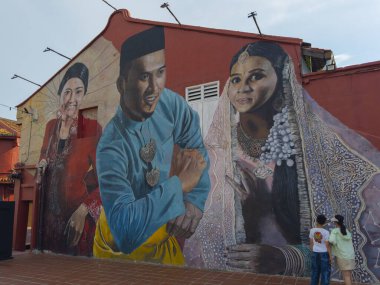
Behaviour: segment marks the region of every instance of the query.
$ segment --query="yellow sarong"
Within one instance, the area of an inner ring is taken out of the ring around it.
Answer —
[[[167,235],[166,224],[161,227],[139,247],[129,254],[125,254],[119,251],[109,228],[103,207],[100,216],[97,222],[93,248],[93,256],[100,258],[118,258],[130,260],[151,262],[174,265],[184,265],[185,263],[184,257],[181,249],[175,237]]]

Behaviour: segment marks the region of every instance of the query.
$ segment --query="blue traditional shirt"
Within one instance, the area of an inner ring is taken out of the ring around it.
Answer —
[[[154,112],[151,117],[142,122],[134,121],[125,116],[120,106],[112,120],[107,125],[97,147],[97,168],[101,197],[103,205],[111,232],[120,251],[130,253],[148,239],[153,233],[170,220],[185,213],[184,200],[188,201],[203,211],[210,187],[210,180],[208,175],[209,161],[201,134],[198,114],[188,105],[182,97],[170,90],[164,89]],[[198,149],[202,154],[207,162],[207,167],[204,171],[197,186],[189,193],[183,195],[181,182],[177,176],[169,177],[174,144],[178,144],[181,148]],[[160,175],[158,184],[152,187],[147,184],[145,174],[149,167],[147,163],[140,158],[140,149],[152,140],[155,139],[157,148],[155,156],[152,162],[152,166],[159,169]]]

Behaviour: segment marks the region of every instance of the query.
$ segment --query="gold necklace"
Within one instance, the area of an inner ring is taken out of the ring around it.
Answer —
[[[262,147],[265,145],[267,138],[252,138],[247,135],[244,131],[241,125],[241,123],[238,123],[237,128],[237,138],[240,145],[243,151],[251,157],[258,158],[259,158],[262,152]]]

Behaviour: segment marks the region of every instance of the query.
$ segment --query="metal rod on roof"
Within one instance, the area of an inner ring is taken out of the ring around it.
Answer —
[[[252,17],[259,32],[262,37],[262,34],[259,27],[256,19],[257,13],[255,12],[250,12],[252,13],[248,14],[248,18]]]
[[[41,85],[34,82],[18,75],[16,74],[15,73],[11,79],[19,78],[29,82],[40,87],[41,87]]]
[[[47,46],[43,52],[46,52],[51,51],[69,60],[70,60],[72,59],[52,49],[48,47]]]
[[[10,111],[13,109],[17,110],[17,108],[13,107],[0,103],[0,106],[4,107],[9,108]]]
[[[4,107],[9,108],[10,112],[13,108],[14,110],[18,110],[18,108],[17,107],[13,107],[0,103],[0,106]],[[23,108],[27,110],[23,110],[19,109],[19,110],[20,112],[25,113],[31,115],[33,114],[26,109],[27,108]]]
[[[181,24],[179,21],[169,8],[169,4],[167,2],[165,3],[164,3],[159,7],[163,8],[167,8],[167,9],[175,19],[180,26]]]
[[[102,1],[112,8],[116,11],[117,9],[107,2],[108,1],[103,0]]]

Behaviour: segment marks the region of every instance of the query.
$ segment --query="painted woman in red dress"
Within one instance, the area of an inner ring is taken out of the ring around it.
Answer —
[[[87,67],[81,63],[75,63],[66,72],[60,84],[58,91],[60,98],[60,107],[57,113],[57,118],[51,120],[47,123],[40,158],[39,166],[46,168],[43,190],[45,192],[43,228],[43,249],[61,253],[91,256],[96,222],[99,216],[101,204],[95,168],[95,156],[97,143],[101,133],[101,128],[96,120],[79,116],[79,107],[87,91],[89,73]]]

